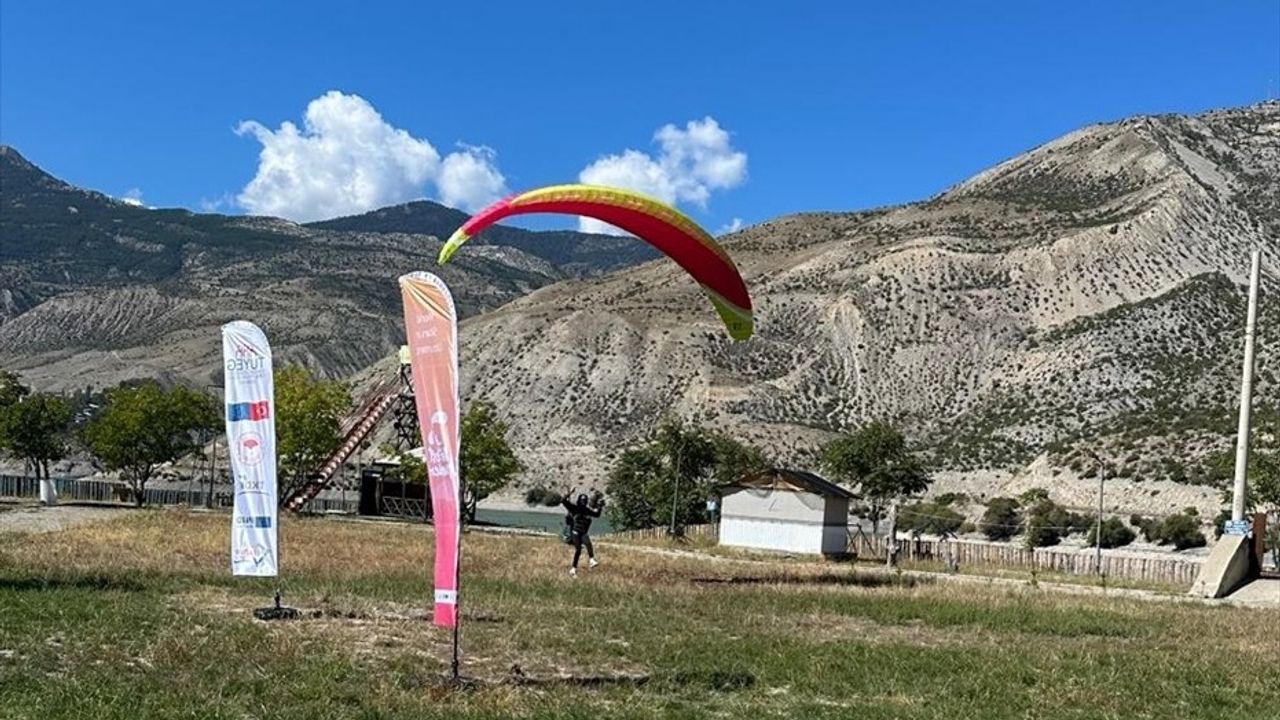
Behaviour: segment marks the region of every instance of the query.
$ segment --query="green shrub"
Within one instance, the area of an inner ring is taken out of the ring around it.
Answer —
[[[1147,518],[1136,514],[1131,517],[1131,524],[1138,528],[1144,538],[1148,542],[1162,544],[1162,524],[1153,518]]]
[[[965,521],[964,516],[947,506],[935,502],[930,503],[917,503],[903,507],[899,515],[899,522],[902,529],[910,530],[918,533],[940,535],[957,532]]]
[[[1118,518],[1108,518],[1102,522],[1101,543],[1102,548],[1114,548],[1131,544],[1136,538],[1136,534]],[[1088,539],[1088,544],[1092,546],[1098,544],[1097,531],[1097,524],[1095,523],[1089,528]]]
[[[1036,489],[1026,493],[1022,496],[1024,503],[1033,502],[1026,514],[1027,520],[1027,530],[1026,543],[1028,547],[1044,547],[1058,544],[1063,536],[1087,531],[1091,524],[1086,516],[1071,512],[1048,499],[1048,492],[1041,489]]]
[[[1223,533],[1224,524],[1232,518],[1232,511],[1228,508],[1223,508],[1213,520],[1215,539],[1220,538]]]
[[[1178,550],[1207,546],[1207,539],[1199,528],[1198,517],[1187,514],[1178,514],[1166,518],[1160,529],[1160,544],[1172,544]]]
[[[525,496],[525,503],[530,506],[539,505],[550,507],[560,505],[563,498],[559,492],[549,489],[542,485],[538,485],[526,491]]]
[[[940,494],[935,498],[934,503],[940,506],[948,507],[957,504],[964,504],[970,501],[970,496],[964,493],[947,492]]]
[[[1086,533],[1096,524],[1094,519],[1088,515],[1077,513],[1068,513],[1068,534]]]
[[[987,507],[979,524],[979,529],[989,539],[995,541],[1007,540],[1018,534],[1022,523],[1018,500],[1005,497],[997,497],[988,502]]]
[[[1018,498],[1019,502],[1024,506],[1033,506],[1040,503],[1049,501],[1049,494],[1047,490],[1043,488],[1032,488],[1021,494]]]
[[[1061,528],[1052,524],[1049,514],[1032,514],[1027,520],[1026,545],[1030,548],[1051,546],[1059,543],[1061,539]]]

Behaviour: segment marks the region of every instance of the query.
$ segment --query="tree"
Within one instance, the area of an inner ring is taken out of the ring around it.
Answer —
[[[1159,544],[1173,544],[1178,551],[1196,547],[1204,547],[1207,543],[1207,539],[1200,530],[1198,518],[1190,514],[1182,513],[1167,517],[1160,527],[1159,532]]]
[[[993,541],[1000,541],[1007,540],[1018,534],[1021,526],[1021,518],[1018,501],[1012,498],[998,497],[987,503],[987,508],[977,528],[989,539]]]
[[[616,529],[625,530],[652,527],[661,523],[656,511],[665,499],[670,504],[670,484],[661,454],[651,445],[624,451],[609,476],[607,486],[610,501],[607,509],[610,522]]]
[[[538,485],[527,490],[525,496],[525,504],[532,506],[536,506],[555,507],[560,505],[564,499],[562,495],[557,491],[548,488],[543,485]]]
[[[644,446],[625,451],[610,474],[607,486],[610,499],[608,510],[611,524],[620,530],[662,526],[673,522],[677,527],[707,521],[706,502],[714,494],[716,486],[733,482],[750,473],[768,468],[770,463],[761,451],[724,434],[710,432],[696,425],[686,425],[677,419],[667,418],[662,421],[650,442]]]
[[[306,483],[309,474],[336,450],[341,441],[340,431],[342,418],[350,410],[351,402],[348,387],[340,381],[316,379],[304,366],[290,365],[274,371],[274,387],[276,406],[276,443],[283,483],[279,497],[281,503]]]
[[[14,456],[22,459],[34,467],[37,479],[50,477],[49,464],[65,457],[68,449],[68,437],[73,415],[71,408],[62,398],[46,393],[27,394],[20,385],[16,388],[10,385],[1,390],[5,396],[1,401],[10,403],[0,407],[0,440],[8,451]]]
[[[1064,535],[1087,531],[1091,526],[1089,519],[1082,515],[1070,512],[1048,498],[1048,491],[1038,488],[1021,495],[1023,508],[1030,506],[1026,511],[1026,545],[1031,548],[1057,545]]]
[[[903,507],[898,516],[900,526],[913,532],[921,534],[944,535],[955,534],[965,522],[964,516],[941,501],[926,503],[916,503]]]
[[[428,487],[425,497],[428,502],[430,501],[429,479],[426,465],[420,457],[407,452],[397,454],[398,465],[388,469],[384,475],[384,480],[390,480],[407,485],[424,485]]]
[[[1251,478],[1250,497],[1258,508],[1269,514],[1265,542],[1270,549],[1276,566],[1280,568],[1280,450],[1255,452],[1255,471]]]
[[[30,389],[22,384],[20,376],[10,371],[0,370],[0,410],[15,404],[30,393]]]
[[[927,490],[931,480],[920,462],[907,448],[905,438],[901,432],[884,422],[875,421],[853,433],[831,441],[822,449],[822,465],[831,477],[841,483],[858,486],[861,498],[867,505],[874,531],[878,533],[878,523],[888,505],[898,499],[922,493]]]
[[[10,409],[17,405],[23,398],[30,394],[30,389],[21,383],[20,377],[15,373],[8,371],[0,371],[0,449],[9,449],[9,443]]]
[[[734,483],[746,476],[769,469],[771,464],[764,452],[756,447],[745,444],[724,433],[710,433],[714,459],[714,478],[717,485],[726,485]]]
[[[461,419],[460,428],[461,456],[459,470],[465,495],[463,502],[467,520],[474,523],[478,502],[505,487],[524,467],[506,441],[508,425],[497,416],[492,405],[481,401],[473,402]]]
[[[1102,522],[1101,547],[1108,549],[1129,545],[1136,539],[1136,534],[1118,518],[1108,518]],[[1098,542],[1098,525],[1096,521],[1090,528],[1086,542],[1091,546],[1096,546]]]
[[[1249,495],[1254,506],[1265,512],[1275,513],[1280,512],[1280,449],[1270,451],[1261,451],[1254,453],[1250,479]]]
[[[218,408],[213,398],[202,392],[179,386],[165,390],[152,381],[135,387],[120,387],[108,392],[105,406],[99,416],[83,429],[83,439],[86,445],[108,470],[119,472],[133,492],[135,503],[140,507],[145,501],[145,487],[159,465],[175,461],[199,448],[202,434],[216,430],[219,420]]]

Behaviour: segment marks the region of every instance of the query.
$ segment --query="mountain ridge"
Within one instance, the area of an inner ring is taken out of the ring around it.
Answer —
[[[0,146],[0,366],[17,371],[38,387],[59,390],[106,385],[147,375],[206,384],[217,380],[218,365],[207,360],[217,350],[220,324],[236,318],[257,321],[269,332],[282,359],[301,362],[324,375],[343,376],[368,365],[402,343],[397,275],[430,267],[455,286],[460,313],[467,317],[559,279],[600,272],[601,243],[638,242],[562,231],[548,244],[540,233],[505,227],[448,267],[434,269],[440,242],[434,235],[316,228],[270,217],[199,214],[182,209],[146,209],[68,184],[44,172],[14,149]],[[556,252],[574,260],[562,268],[537,255],[500,243],[503,239],[532,247],[569,246]],[[574,256],[578,242],[591,248]],[[611,258],[608,268],[627,260]]]
[[[1243,329],[1242,288],[1251,249],[1264,251],[1266,297],[1277,293],[1280,219],[1280,103],[1189,116],[1138,117],[1089,126],[1011,158],[923,202],[862,213],[810,213],[769,220],[723,239],[744,274],[756,305],[757,337],[730,344],[694,285],[676,266],[658,261],[592,280],[553,284],[463,324],[463,395],[493,402],[508,419],[533,481],[601,479],[617,449],[641,440],[664,412],[706,423],[767,447],[785,463],[812,464],[814,448],[833,435],[877,417],[903,425],[936,466],[947,472],[1016,471],[1045,456],[1050,474],[1080,466],[1086,437],[1096,437],[1117,476],[1200,481],[1198,462],[1230,445]],[[1257,388],[1259,398],[1276,394],[1280,311],[1265,304]],[[1191,451],[1171,470],[1174,447]]]
[[[560,230],[532,231],[498,225],[485,230],[469,242],[475,245],[499,245],[516,248],[550,262],[572,277],[584,277],[625,267],[658,257],[658,253],[650,246],[632,237],[588,234]],[[470,214],[427,200],[417,200],[409,203],[381,208],[358,215],[311,223],[307,227],[335,230],[358,230],[364,232],[417,234],[430,234],[444,239],[469,219]]]

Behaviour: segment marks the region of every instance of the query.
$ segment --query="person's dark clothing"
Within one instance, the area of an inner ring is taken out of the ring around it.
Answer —
[[[572,563],[572,567],[577,568],[579,563],[583,547],[586,547],[589,558],[594,559],[594,550],[591,539],[588,535],[584,534],[573,533],[572,540],[575,549]]]
[[[592,508],[584,504],[572,504],[566,499],[561,502],[569,514],[566,520],[571,526],[572,531],[577,534],[586,535],[589,531],[593,518],[601,517],[601,510]]]
[[[562,500],[562,504],[568,512],[565,522],[571,526],[570,542],[575,548],[572,567],[577,568],[584,545],[589,557],[594,559],[594,549],[588,533],[593,519],[601,516],[600,508],[593,509],[584,502],[573,504],[567,500]]]

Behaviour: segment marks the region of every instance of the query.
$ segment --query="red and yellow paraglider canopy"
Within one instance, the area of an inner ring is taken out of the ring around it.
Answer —
[[[651,244],[686,270],[702,287],[719,313],[731,337],[739,341],[750,337],[753,329],[752,305],[746,287],[737,268],[729,256],[709,234],[681,212],[657,200],[633,191],[610,187],[586,185],[560,185],[536,189],[498,201],[473,216],[451,236],[440,252],[438,264],[444,264],[462,244],[491,225],[511,216],[534,213],[572,214],[597,219],[619,228]]]

